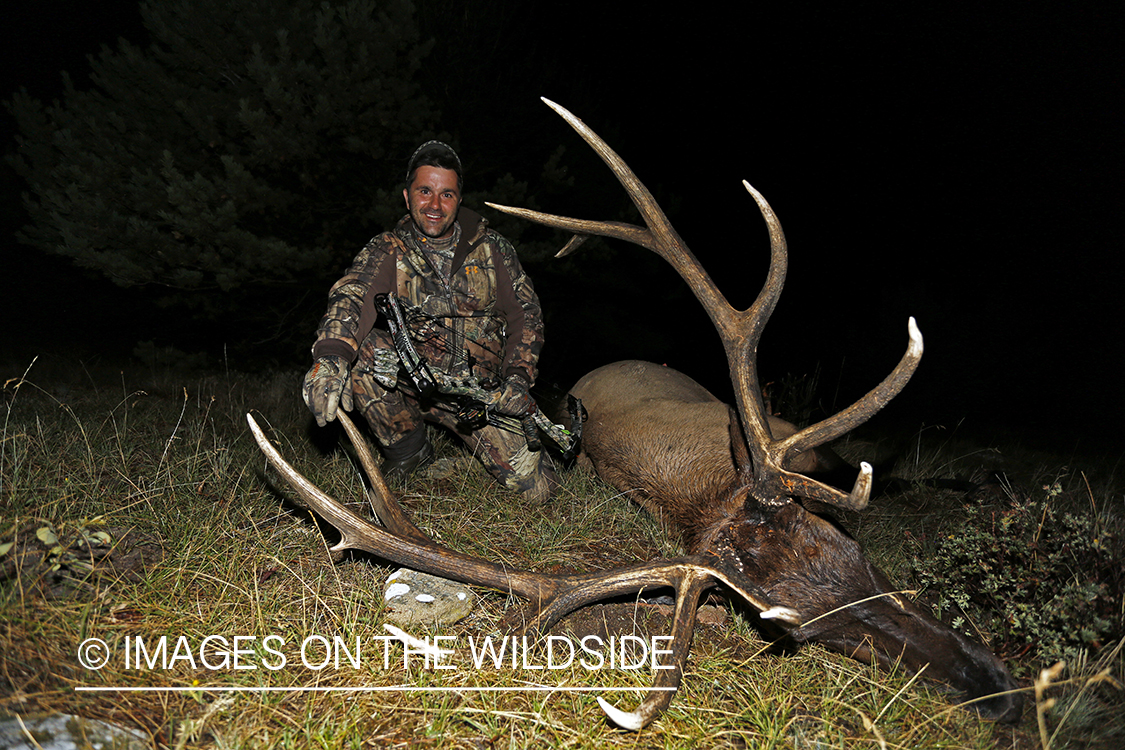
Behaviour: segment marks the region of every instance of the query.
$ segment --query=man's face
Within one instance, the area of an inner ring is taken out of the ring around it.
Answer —
[[[436,239],[448,238],[452,233],[461,197],[457,185],[457,174],[452,170],[429,166],[417,167],[412,184],[404,190],[404,197],[410,214],[418,230],[425,236]]]

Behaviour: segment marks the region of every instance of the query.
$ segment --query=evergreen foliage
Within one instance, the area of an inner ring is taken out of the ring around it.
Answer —
[[[80,266],[100,272],[119,285],[159,288],[162,303],[188,304],[199,315],[218,319],[234,310],[255,310],[263,321],[312,287],[326,290],[365,240],[401,214],[401,199],[391,193],[401,184],[405,157],[436,121],[435,107],[414,81],[431,43],[420,43],[410,0],[148,0],[139,6],[152,44],[145,50],[124,41],[92,60],[91,86],[82,89],[67,77],[62,99],[45,105],[21,91],[7,104],[19,125],[18,150],[9,160],[31,189],[24,200],[32,222],[19,237],[23,243],[73,259]]]

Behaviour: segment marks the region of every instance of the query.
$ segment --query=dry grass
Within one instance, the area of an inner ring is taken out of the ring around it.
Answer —
[[[0,477],[0,542],[14,542],[0,559],[6,577],[0,584],[0,712],[19,715],[63,711],[141,728],[158,747],[774,747],[867,748],[1118,747],[1083,718],[1121,694],[1109,680],[1122,676],[1122,654],[1108,649],[1042,688],[1042,732],[1034,710],[1015,729],[982,722],[909,674],[889,673],[812,647],[782,656],[737,614],[698,630],[683,686],[666,714],[647,730],[629,734],[608,726],[591,692],[495,691],[499,688],[571,685],[586,688],[644,688],[650,675],[620,670],[473,668],[467,639],[504,635],[518,602],[484,590],[471,617],[441,632],[456,643],[455,671],[404,666],[400,645],[383,664],[381,584],[392,568],[358,553],[333,566],[328,560],[326,537],[301,510],[289,503],[248,435],[243,414],[254,411],[291,462],[328,492],[359,505],[363,479],[332,435],[312,427],[297,394],[298,373],[266,378],[231,376],[176,380],[171,376],[116,376],[78,371],[37,381],[34,368],[26,383],[6,386]],[[590,570],[675,554],[677,547],[646,514],[583,471],[564,471],[564,492],[551,504],[538,508],[495,486],[471,463],[455,463],[460,471],[402,488],[403,504],[427,532],[454,549],[544,571]],[[902,528],[942,528],[955,501],[945,496],[914,496],[909,504],[876,503],[872,515],[845,520],[892,575],[900,566]],[[181,637],[195,652],[208,635],[250,637],[243,660],[256,669],[206,669],[183,656],[165,668],[125,668],[124,644],[168,638],[169,655]],[[300,643],[311,635],[361,642],[361,663],[314,669],[300,662]],[[106,641],[114,657],[99,671],[78,662],[78,645],[91,636]],[[614,612],[644,634],[662,625],[647,606],[623,604]],[[145,540],[164,557],[129,560],[122,552]],[[268,634],[283,638],[284,665],[261,645]],[[48,527],[59,541],[48,549],[29,538]],[[95,560],[99,531],[110,538],[108,559]],[[456,445],[439,441],[439,457],[459,461]],[[617,705],[630,706],[640,692],[609,695]],[[145,688],[135,692],[78,690],[97,687]]]

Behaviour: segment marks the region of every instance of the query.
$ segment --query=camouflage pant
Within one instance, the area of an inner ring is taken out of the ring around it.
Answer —
[[[446,426],[465,443],[490,474],[503,486],[532,497],[545,500],[553,493],[557,480],[551,460],[545,451],[529,452],[523,432],[502,430],[490,424],[470,431],[459,422],[454,412],[435,406],[425,407],[414,397],[396,389],[385,388],[372,375],[362,372],[363,367],[354,367],[351,378],[355,409],[363,415],[382,446],[389,447],[428,422]],[[371,360],[374,348],[393,348],[389,333],[375,328],[361,346],[357,364]]]

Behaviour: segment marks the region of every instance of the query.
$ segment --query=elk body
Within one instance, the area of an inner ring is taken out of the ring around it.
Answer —
[[[816,641],[855,658],[899,664],[958,690],[987,717],[1011,722],[1019,718],[1022,702],[1005,665],[983,646],[958,634],[900,595],[886,577],[865,558],[858,543],[835,524],[795,503],[765,504],[748,494],[752,468],[737,463],[739,430],[728,407],[692,379],[673,369],[640,360],[611,363],[586,374],[571,390],[588,411],[580,461],[591,466],[602,479],[634,499],[681,534],[689,553],[699,554],[713,548],[731,546],[747,574],[773,603],[798,611],[804,625],[788,632],[797,641]],[[822,458],[813,450],[795,455],[784,468],[807,474],[837,467],[838,457]],[[778,440],[798,432],[789,422],[771,417],[767,423]]]
[[[708,511],[695,509],[697,497],[714,497],[733,483],[736,476],[730,448],[730,408],[689,376],[670,367],[632,360],[611,363],[584,375],[569,392],[581,400],[588,413],[579,461],[593,468],[604,481],[624,491],[634,492],[634,498],[657,516],[668,517],[678,529],[685,529]],[[818,447],[795,455],[786,462],[785,468],[796,473],[821,475],[847,468],[847,464],[832,450]],[[793,424],[772,415],[767,420],[774,438],[787,438],[799,432]]]
[[[882,574],[867,562],[857,544],[830,522],[809,512],[793,498],[804,498],[858,510],[867,505],[872,469],[865,463],[850,493],[813,480],[804,461],[823,445],[864,422],[903,388],[923,353],[921,337],[911,319],[908,350],[892,373],[867,395],[837,415],[805,429],[776,435],[762,403],[755,362],[758,340],[780,294],[788,259],[781,225],[762,196],[745,183],[769,228],[771,260],[767,280],[755,303],[747,311],[734,311],[631,170],[596,134],[563,108],[547,102],[595,149],[628,192],[647,226],[580,220],[507,207],[493,207],[577,235],[559,255],[572,251],[591,233],[626,240],[658,253],[679,272],[710,316],[726,349],[737,407],[728,411],[703,389],[677,373],[627,362],[621,369],[636,397],[632,403],[593,372],[578,389],[591,416],[583,434],[587,457],[605,480],[635,497],[684,533],[689,555],[579,575],[543,574],[468,556],[438,545],[410,522],[387,487],[363,438],[343,412],[337,413],[372,484],[367,497],[382,526],[369,522],[318,489],[288,465],[250,417],[251,429],[264,454],[309,507],[341,533],[333,552],[359,548],[403,566],[519,596],[529,602],[524,633],[536,637],[575,609],[603,599],[669,587],[677,594],[671,634],[671,667],[656,672],[652,689],[633,712],[624,712],[597,698],[612,721],[626,729],[641,729],[667,708],[683,677],[701,595],[719,585],[797,640],[817,640],[859,658],[901,659],[967,693],[984,713],[1007,721],[1019,716],[1022,701],[1003,665],[988,650],[957,635],[901,598]],[[658,410],[671,420],[654,431],[641,429],[643,402],[667,398],[671,390],[681,400]],[[708,413],[707,421],[687,416]]]

